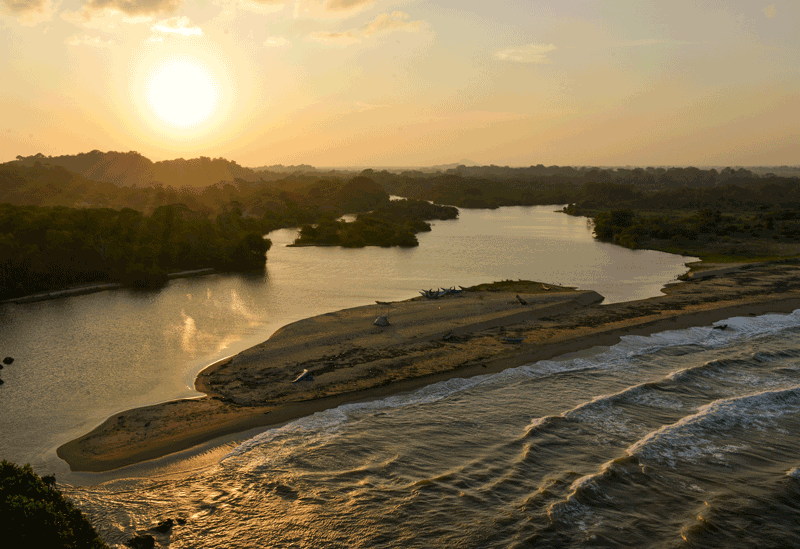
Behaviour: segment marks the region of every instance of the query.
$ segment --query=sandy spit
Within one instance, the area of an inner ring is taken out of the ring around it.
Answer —
[[[669,286],[661,297],[602,306],[602,297],[595,292],[543,286],[539,283],[517,283],[501,291],[470,291],[433,300],[418,298],[406,301],[357,307],[302,320],[283,327],[263,343],[205,369],[196,379],[196,388],[208,396],[177,401],[120,412],[89,433],[60,447],[56,453],[75,471],[107,471],[184,450],[221,436],[284,422],[346,403],[388,396],[447,379],[485,374],[598,346],[614,345],[623,335],[648,335],[661,331],[708,325],[726,318],[775,312],[788,313],[800,307],[800,267],[790,263],[770,263],[744,266]],[[305,369],[313,374],[314,380],[291,383]],[[390,326],[380,327],[373,324],[378,316],[386,316]],[[508,339],[523,338],[519,344]]]

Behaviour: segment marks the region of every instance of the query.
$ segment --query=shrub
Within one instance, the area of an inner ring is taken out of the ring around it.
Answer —
[[[30,465],[20,467],[4,460],[0,464],[0,529],[5,547],[23,547],[81,549],[109,549],[82,513],[55,488],[55,479],[51,476],[41,478],[34,473]]]

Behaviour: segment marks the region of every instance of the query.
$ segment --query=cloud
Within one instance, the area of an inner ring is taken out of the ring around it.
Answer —
[[[776,17],[777,13],[777,9],[775,4],[772,4],[768,6],[763,10],[767,18],[772,18]]]
[[[345,32],[316,32],[309,35],[311,39],[322,42],[329,42],[344,45],[360,42],[360,39],[357,34],[352,31],[347,31]]]
[[[419,20],[415,21],[411,21],[409,15],[403,12],[395,11],[390,14],[386,13],[380,14],[372,20],[359,29],[355,29],[341,32],[319,32],[309,35],[312,39],[325,42],[332,42],[344,45],[360,42],[362,38],[366,38],[378,33],[400,30],[411,32],[417,32],[422,28],[423,21]]]
[[[165,33],[171,33],[180,34],[184,36],[197,35],[202,35],[202,30],[196,26],[191,26],[192,22],[187,17],[183,16],[184,17],[175,17],[161,21],[152,26],[150,30]]]
[[[384,13],[379,15],[373,20],[363,27],[363,36],[369,36],[378,32],[393,30],[404,30],[412,32],[418,32],[423,21],[409,21],[410,16],[403,12],[395,11],[390,14]]]
[[[0,0],[0,7],[4,13],[8,13],[15,17],[19,23],[25,26],[32,26],[42,22],[51,20],[61,3],[56,3],[51,0]]]
[[[293,0],[210,0],[215,5],[221,7],[230,12],[236,12],[240,10],[263,14],[271,14],[279,12],[285,9],[286,5]]]
[[[65,43],[73,46],[84,45],[96,47],[104,47],[112,45],[113,41],[109,40],[105,40],[99,37],[93,37],[86,35],[80,36],[76,35],[67,39]]]
[[[149,16],[128,16],[119,12],[110,10],[91,14],[84,11],[62,11],[60,15],[62,19],[76,26],[101,32],[107,34],[117,34],[125,32],[124,25],[137,25],[149,23],[153,18]]]
[[[264,41],[263,45],[267,47],[281,47],[289,44],[289,42],[283,37],[269,37]]]
[[[530,44],[520,48],[511,48],[499,51],[496,55],[499,59],[504,60],[523,63],[544,64],[552,62],[545,56],[550,52],[558,48],[552,44]]]
[[[17,14],[22,14],[34,12],[41,12],[44,8],[47,0],[2,0],[2,2],[10,12]]]
[[[237,3],[239,8],[258,13],[268,14],[280,12],[286,7],[286,0],[255,0],[249,1],[245,0],[241,0]]]
[[[324,5],[326,11],[350,11],[359,10],[374,4],[374,0],[325,0]]]
[[[373,6],[377,0],[295,0],[294,16],[297,18],[303,16],[315,17],[324,16],[344,17]]]
[[[171,13],[181,5],[184,0],[90,0],[84,7],[84,16],[88,17],[94,12],[98,12],[108,10],[113,10],[121,12],[128,15],[154,15]]]

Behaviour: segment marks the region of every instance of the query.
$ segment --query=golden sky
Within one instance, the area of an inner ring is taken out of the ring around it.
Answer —
[[[154,160],[203,156],[228,158],[247,166],[308,163],[317,166],[422,166],[470,160],[484,165],[800,165],[800,1],[589,0],[183,0],[0,0],[0,162],[31,154],[59,155],[98,150],[137,151]]]

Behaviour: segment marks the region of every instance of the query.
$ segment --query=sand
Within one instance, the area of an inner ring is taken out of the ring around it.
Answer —
[[[616,344],[623,335],[647,335],[661,331],[709,324],[729,317],[791,311],[800,308],[800,268],[796,264],[778,262],[712,270],[665,289],[665,296],[604,306],[596,292],[544,286],[539,283],[507,283],[500,291],[476,290],[432,300],[419,297],[408,301],[357,307],[302,320],[283,327],[263,343],[205,369],[196,379],[196,388],[207,396],[134,409],[117,414],[89,433],[58,448],[58,454],[75,471],[106,471],[184,450],[221,436],[284,422],[346,403],[388,396],[447,379],[484,374],[598,346]],[[313,373],[314,380],[291,383],[304,369]],[[391,325],[383,327],[372,324],[378,316],[386,316]],[[510,343],[503,338],[523,338],[521,343]]]

